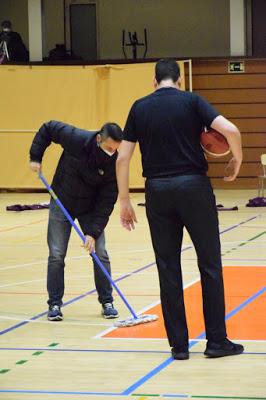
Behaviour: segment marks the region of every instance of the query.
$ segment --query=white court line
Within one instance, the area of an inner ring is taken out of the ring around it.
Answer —
[[[6,270],[17,269],[21,268],[28,267],[45,263],[46,265],[47,261],[47,257],[45,259],[31,263],[17,264],[9,266],[0,266],[0,272]],[[120,254],[137,253],[144,252],[153,251],[152,249],[148,248],[146,249],[125,250],[121,251],[112,251],[112,255],[115,254]],[[65,261],[69,261],[77,259],[82,259],[89,258],[88,254],[82,256],[77,256],[67,257],[66,256]],[[225,242],[221,241],[222,246],[227,245],[242,243],[244,239],[242,240],[237,241]],[[253,243],[247,243],[246,246],[252,245],[256,244],[256,245],[261,243],[265,245],[265,241],[257,241],[255,240],[251,242]],[[187,247],[188,246],[193,244],[191,243],[186,243],[182,248],[182,249]],[[194,247],[192,247],[190,250],[194,249]]]
[[[161,301],[159,300],[157,301],[152,303],[146,306],[136,313],[138,315],[145,313],[145,312],[151,308],[152,308],[161,303]],[[118,328],[114,326],[100,333],[93,337],[93,339],[101,339],[103,335],[104,335]],[[184,289],[185,289],[200,281],[199,277],[195,279],[186,285],[184,285]],[[131,317],[132,319],[132,316]]]
[[[0,285],[0,288],[10,287],[15,286],[17,286],[25,284],[38,282],[42,281],[46,281],[47,278],[46,277],[44,278],[32,280],[22,281],[15,282],[8,284]],[[66,280],[68,279],[72,279],[89,278],[94,277],[94,273],[93,272],[89,272],[85,275],[72,275],[66,276]],[[136,276],[143,275],[147,276],[153,274],[153,271],[149,271],[145,272],[138,272],[138,274],[137,275],[135,274],[137,273],[133,272],[126,273],[127,276],[132,276],[136,275]],[[121,272],[112,273],[112,276],[121,276],[121,274],[125,274],[125,272],[126,271],[119,271]]]
[[[52,321],[26,319],[22,318],[18,318],[9,316],[0,315],[0,319],[7,320],[19,321],[24,322],[32,323],[37,324],[51,324]],[[101,326],[105,327],[110,326],[110,324],[104,323],[93,323],[87,322],[83,323],[79,322],[66,322],[64,319],[64,327],[65,325],[76,326]]]
[[[44,281],[47,279],[45,278],[41,278],[43,279],[38,279],[26,281],[22,281],[9,284],[0,285],[0,288],[9,287],[14,286],[21,285],[29,283],[39,282]]]

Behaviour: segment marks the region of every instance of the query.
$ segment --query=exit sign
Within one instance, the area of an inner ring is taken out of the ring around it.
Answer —
[[[228,72],[231,73],[244,73],[245,71],[245,65],[244,61],[229,61],[228,64]]]

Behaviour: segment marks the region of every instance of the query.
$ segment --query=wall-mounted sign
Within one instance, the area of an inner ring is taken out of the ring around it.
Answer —
[[[231,73],[244,73],[245,71],[245,65],[244,61],[229,61],[228,64],[228,72]]]

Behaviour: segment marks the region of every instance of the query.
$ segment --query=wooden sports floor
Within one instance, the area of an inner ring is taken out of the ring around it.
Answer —
[[[7,204],[31,204],[48,200],[48,194],[0,194],[0,400],[83,399],[124,399],[129,398],[142,400],[156,398],[168,399],[183,398],[220,399],[266,399],[266,208],[245,208],[248,200],[257,195],[255,191],[216,191],[217,203],[227,207],[238,206],[239,211],[224,211],[219,213],[225,283],[227,324],[229,337],[244,344],[245,350],[243,355],[216,359],[206,359],[203,354],[205,346],[200,287],[195,253],[189,237],[185,235],[182,256],[186,306],[189,323],[191,356],[189,361],[174,361],[171,357],[162,322],[157,274],[144,208],[136,205],[144,200],[144,194],[133,194],[132,198],[135,205],[139,222],[134,232],[126,232],[120,226],[117,206],[112,216],[107,231],[107,245],[112,263],[113,277],[136,312],[155,313],[160,317],[157,322],[130,328],[113,329],[113,320],[105,320],[101,317],[93,280],[91,259],[80,246],[80,239],[72,232],[66,264],[66,290],[63,322],[47,322],[46,317],[47,306],[46,281],[47,247],[46,242],[47,210],[27,211],[17,213],[5,211]],[[115,295],[115,305],[119,310],[121,319],[128,317],[129,313],[119,297]]]

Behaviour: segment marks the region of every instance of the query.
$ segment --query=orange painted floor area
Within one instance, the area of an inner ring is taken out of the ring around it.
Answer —
[[[226,304],[226,315],[233,310],[257,292],[266,286],[266,268],[262,267],[228,267],[223,268],[224,274]],[[266,340],[266,291],[230,318],[227,320],[227,332],[229,337],[233,339],[252,340]],[[166,338],[166,334],[163,322],[161,306],[160,304],[147,310],[144,314],[156,314],[160,317],[158,321],[129,328],[117,328],[102,336],[109,338]],[[204,332],[204,326],[202,308],[201,287],[199,282],[198,282],[185,289],[185,300],[186,310],[190,339],[194,339]]]

